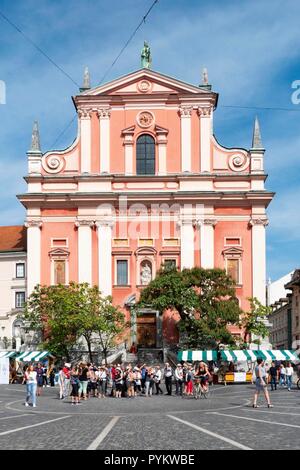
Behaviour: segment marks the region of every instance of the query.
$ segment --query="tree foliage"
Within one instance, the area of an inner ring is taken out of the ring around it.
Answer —
[[[67,286],[63,285],[45,286],[37,285],[29,298],[24,311],[20,318],[28,325],[31,330],[40,331],[42,339],[42,346],[52,352],[55,356],[70,359],[70,353],[78,344],[79,340],[83,338],[86,343],[91,361],[93,346],[101,350],[106,357],[108,348],[112,346],[117,335],[125,329],[125,320],[123,314],[118,307],[112,306],[112,297],[102,297],[97,286],[91,287],[86,283],[79,284],[71,283]]]
[[[228,328],[228,324],[238,325],[241,313],[235,293],[235,283],[222,269],[205,269],[196,267],[191,269],[178,270],[162,268],[158,273],[155,279],[142,291],[138,307],[150,306],[163,313],[166,309],[176,310],[180,316],[179,329],[184,335],[185,346],[189,348],[215,348],[220,343],[234,345],[234,338]]]
[[[269,329],[267,325],[267,320],[272,311],[272,307],[265,306],[255,297],[253,298],[248,298],[250,305],[250,311],[244,313],[241,318],[240,325],[244,332],[244,339],[246,343],[247,339],[253,335],[257,336],[259,338],[252,341],[260,345],[259,337],[264,338],[269,335]]]

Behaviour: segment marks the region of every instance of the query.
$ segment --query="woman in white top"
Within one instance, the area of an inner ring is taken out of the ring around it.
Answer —
[[[280,366],[280,372],[279,370],[280,377],[279,384],[282,386],[286,386],[286,369],[282,363]]]
[[[102,365],[99,369],[98,374],[98,383],[99,391],[98,398],[104,398],[106,395],[106,387],[107,375],[106,368],[103,366]]]
[[[293,371],[294,373],[293,368],[291,365],[291,363],[287,363],[286,370],[285,368],[286,374],[286,382],[288,389],[288,391],[290,391],[292,386],[292,383]]]
[[[34,371],[33,365],[29,365],[25,373],[26,385],[26,390],[27,394],[26,397],[25,406],[29,406],[29,401],[31,400],[33,408],[34,407],[36,407],[36,401],[37,381],[37,373],[38,372]]]

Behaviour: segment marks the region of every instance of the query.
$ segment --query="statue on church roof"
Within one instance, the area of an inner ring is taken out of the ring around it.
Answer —
[[[208,72],[206,66],[204,69],[203,67],[202,78],[202,84],[206,86],[209,85],[208,76]]]
[[[144,46],[141,52],[141,67],[144,68],[150,68],[152,61],[150,48],[147,42],[145,40],[144,42]]]

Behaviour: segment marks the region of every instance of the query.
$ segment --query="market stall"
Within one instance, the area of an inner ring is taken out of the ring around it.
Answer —
[[[288,350],[252,350],[206,350],[202,351],[196,350],[190,350],[180,351],[178,354],[178,360],[185,362],[197,362],[202,361],[207,362],[214,361],[213,374],[214,383],[222,382],[223,383],[248,383],[252,382],[253,376],[253,369],[258,358],[261,358],[266,361],[270,365],[272,361],[286,361],[294,363],[299,363],[299,356],[294,351]]]
[[[16,352],[12,351],[0,351],[0,384],[9,384],[10,376],[10,358],[14,357]]]
[[[34,363],[41,362],[42,362],[48,357],[52,355],[47,351],[27,351],[19,354],[15,359],[19,362],[36,362]]]

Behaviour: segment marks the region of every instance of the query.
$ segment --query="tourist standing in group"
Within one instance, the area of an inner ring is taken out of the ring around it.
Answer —
[[[49,376],[50,386],[53,387],[55,386],[55,372],[53,364],[49,367],[49,368],[47,372],[48,378]]]
[[[29,407],[29,402],[31,399],[32,406],[36,408],[36,402],[37,382],[37,373],[34,369],[33,365],[28,365],[26,372],[25,370],[26,388],[26,397],[25,406]]]
[[[123,378],[123,374],[122,370],[120,366],[119,365],[116,369],[115,374],[116,394],[116,398],[121,398],[122,394]]]
[[[98,373],[99,373],[96,367],[90,364],[89,367],[89,377],[87,390],[87,394],[88,398],[93,397],[97,397],[98,395],[97,387],[98,377]]]
[[[65,363],[63,370],[64,376],[64,388],[63,397],[65,398],[69,395],[70,391],[70,379],[71,363]]]
[[[112,364],[110,367],[110,371],[111,389],[111,396],[114,397],[115,397],[116,389],[115,374],[116,376],[116,369],[115,365]]]
[[[133,397],[131,398],[135,397],[135,380],[136,376],[134,371],[133,371],[131,367],[128,371],[127,378],[128,385],[127,390],[127,395],[129,398]]]
[[[183,392],[183,389],[182,391],[184,377],[183,373],[183,369],[182,364],[177,364],[177,366],[175,370],[175,375],[176,391],[176,395],[182,396]]]
[[[275,362],[272,362],[271,366],[268,372],[269,374],[269,379],[271,386],[271,391],[276,390],[277,390],[278,371],[278,370],[276,367]]]
[[[35,370],[37,374],[37,396],[39,396],[41,395],[41,391],[43,387],[44,380],[43,373],[44,375],[44,370],[41,364],[42,363],[38,363],[38,364]]]
[[[172,380],[173,372],[171,367],[169,363],[165,363],[164,373],[165,383],[167,391],[167,393],[166,394],[170,396],[172,395]]]
[[[155,369],[154,381],[155,383],[156,391],[156,395],[159,395],[159,393],[163,394],[163,391],[160,386],[162,374],[161,369],[159,365],[157,365]]]
[[[282,364],[281,363],[279,371],[280,377],[280,382],[279,380],[280,385],[285,387],[286,385],[286,369],[284,365]]]
[[[185,387],[185,393],[188,397],[189,396],[193,394],[193,381],[192,366],[190,365],[188,365],[185,371],[184,379]]]
[[[70,376],[70,383],[72,388],[71,393],[71,401],[72,405],[79,405],[79,393],[80,385],[79,374],[80,372],[77,366],[75,366],[71,369]]]
[[[135,376],[135,396],[139,395],[137,394],[141,395],[141,379],[142,377],[140,369],[137,367],[134,368]]]
[[[89,377],[89,368],[88,368],[86,363],[81,363],[79,367],[79,399],[87,400],[87,389]]]
[[[293,374],[294,372],[293,367],[292,367],[290,362],[288,362],[286,366],[286,386],[287,384],[288,391],[290,391],[292,386]]]
[[[62,367],[60,367],[59,370],[58,378],[59,390],[60,388],[59,395],[60,399],[62,399],[64,398],[65,388],[65,375]]]
[[[103,398],[106,396],[106,392],[107,374],[106,369],[104,366],[100,366],[98,372],[98,398]]]
[[[262,390],[263,392],[269,408],[273,407],[273,405],[271,405],[270,399],[267,387],[267,373],[264,365],[264,361],[260,358],[258,358],[257,361],[257,365],[255,368],[255,375],[256,379],[255,381],[256,389],[254,397],[253,408],[258,408],[257,401],[259,395]]]
[[[153,393],[154,377],[154,370],[150,367],[148,367],[147,370],[145,385],[145,396],[147,397],[151,397]]]
[[[147,371],[146,365],[144,363],[141,368],[141,385],[142,393],[145,393],[145,386]]]
[[[48,383],[48,371],[46,366],[44,366],[46,365],[42,366],[43,372],[43,387],[47,387],[49,386]]]

